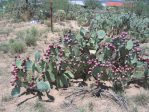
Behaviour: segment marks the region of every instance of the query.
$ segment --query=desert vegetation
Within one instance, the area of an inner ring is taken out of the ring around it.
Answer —
[[[1,97],[0,100],[0,111],[5,112],[64,112],[68,111],[79,112],[142,112],[147,112],[149,108],[149,97],[148,93],[149,83],[149,49],[148,45],[149,39],[149,19],[147,11],[149,11],[147,6],[149,3],[145,1],[124,1],[123,6],[116,7],[108,6],[104,6],[95,0],[84,0],[84,6],[73,4],[67,0],[40,0],[9,0],[5,1],[1,0],[0,9],[0,61],[0,87],[2,90],[0,93]]]

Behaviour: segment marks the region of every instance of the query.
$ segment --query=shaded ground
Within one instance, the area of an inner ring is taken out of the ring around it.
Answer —
[[[83,99],[82,96],[72,97],[68,99],[64,98],[75,91],[76,90],[69,88],[67,89],[69,90],[51,90],[50,94],[55,97],[55,101],[53,102],[44,102],[38,101],[38,97],[32,98],[30,97],[34,97],[31,95],[23,96],[19,98],[14,98],[12,99],[10,95],[11,88],[12,88],[10,84],[10,67],[13,60],[14,56],[9,53],[5,54],[1,52],[0,55],[0,90],[1,88],[0,97],[1,95],[0,100],[1,100],[0,105],[0,112],[71,112],[122,112],[126,112],[127,110],[124,109],[117,104],[114,100],[107,97],[103,96],[100,98],[95,97],[90,94],[87,94]],[[37,46],[33,47],[28,47],[27,52],[21,55],[30,54],[28,55],[33,55],[36,50],[40,50],[44,51],[46,47],[47,47],[49,43],[57,43],[59,39],[60,36],[63,35],[63,31],[64,31],[70,28],[74,30],[74,31],[78,31],[80,27],[79,27],[75,21],[70,21],[58,23],[55,23],[54,28],[55,26],[55,31],[54,33],[50,32],[48,27],[45,25],[41,24],[21,23],[13,23],[6,21],[0,21],[0,29],[4,29],[2,30],[7,32],[6,33],[0,34],[0,42],[4,42],[16,37],[16,33],[19,31],[27,29],[33,27],[33,26],[37,28],[41,31],[45,31],[39,39],[37,43]],[[128,111],[130,112],[148,112],[149,108],[149,98],[148,91],[143,89],[144,88],[137,88],[133,86],[135,85],[131,85],[129,89],[126,89],[126,93],[123,97],[127,99],[128,107]],[[143,105],[138,104],[135,99],[139,97],[133,97],[137,95],[137,94],[142,95],[141,99],[146,98],[143,102],[147,102],[148,103],[143,103]],[[27,101],[18,107],[17,105],[22,102],[23,101]],[[148,93],[144,95],[141,94],[145,92]],[[45,101],[48,98],[44,97]]]

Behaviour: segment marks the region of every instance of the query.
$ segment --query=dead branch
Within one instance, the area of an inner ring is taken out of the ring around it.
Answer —
[[[78,96],[82,96],[82,94],[84,99],[85,95],[89,94],[92,95],[97,96],[95,95],[100,94],[99,96],[101,97],[103,96],[107,96],[105,97],[109,98],[115,102],[121,107],[122,107],[127,111],[128,111],[128,107],[127,102],[124,97],[118,95],[113,92],[110,92],[110,90],[98,88],[96,87],[91,88],[89,87],[75,87],[75,88],[73,87],[71,92],[67,92],[70,93],[69,95],[64,98],[67,99],[71,97],[71,100],[73,97],[73,99]]]
[[[105,96],[111,99],[117,103],[120,107],[122,107],[127,111],[128,111],[128,107],[126,99],[122,96],[118,96],[120,95],[113,93],[115,92],[111,92],[108,90],[104,90],[106,91],[102,92],[102,96]]]
[[[37,97],[37,96],[37,95],[30,98],[28,98],[16,105],[18,106],[22,105],[22,104],[31,99]]]

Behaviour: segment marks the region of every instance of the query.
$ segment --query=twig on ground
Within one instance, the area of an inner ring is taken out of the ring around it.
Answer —
[[[125,98],[116,94],[113,92],[111,92],[107,90],[106,90],[102,93],[102,95],[106,96],[116,102],[117,104],[126,109],[126,111],[128,111],[128,107],[127,102]]]
[[[37,97],[37,96],[37,95],[30,98],[28,98],[16,105],[18,106],[22,105],[22,104],[31,99]]]
[[[125,100],[126,99],[118,95],[113,92],[111,92],[108,90],[99,88],[95,88],[83,87],[74,87],[76,88],[72,88],[74,92],[67,92],[70,93],[69,95],[64,98],[66,99],[74,97],[72,98],[75,99],[75,97],[80,96],[84,95],[83,96],[82,98],[84,98],[86,94],[90,94],[95,95],[99,92],[101,93],[99,93],[101,98],[101,96],[106,96],[106,97],[111,99],[116,102],[119,106],[123,107],[126,111],[124,112],[128,111],[128,108],[127,101]]]

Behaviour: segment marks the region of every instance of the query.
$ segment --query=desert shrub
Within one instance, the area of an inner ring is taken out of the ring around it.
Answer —
[[[85,6],[90,9],[102,8],[102,6],[100,2],[97,2],[97,0],[85,0]]]
[[[30,28],[32,29],[26,31],[25,38],[24,37],[26,45],[29,46],[35,46],[39,35],[39,33],[37,29],[33,27],[34,28]]]
[[[49,0],[45,0],[41,2],[43,3],[39,6],[41,7],[36,7],[34,15],[35,16],[40,19],[46,19],[50,17],[50,12],[49,14],[50,6],[50,1]],[[69,4],[68,0],[53,0],[53,9],[54,13],[58,11],[59,10],[64,10],[66,12],[68,10]]]
[[[66,19],[69,20],[76,20],[76,16],[74,12],[73,11],[69,11],[66,16]]]
[[[134,8],[133,9],[135,13],[139,16],[141,16],[143,13],[144,8],[147,8],[143,6],[145,6],[145,5],[143,1],[142,0],[140,1],[140,0],[136,2],[138,3],[136,3]]]
[[[21,53],[25,52],[26,46],[24,42],[22,41],[16,40],[12,43],[10,43],[10,50],[12,51],[9,51],[13,54],[17,53]]]
[[[26,21],[33,19],[39,20],[40,19],[46,19],[50,17],[50,12],[49,14],[50,6],[50,1],[48,0],[26,0],[28,1],[23,0],[15,1],[10,0],[8,1],[7,1],[5,5],[6,11],[9,14],[12,19],[13,16],[14,22],[17,22],[21,20]],[[53,11],[56,12],[57,10],[61,10],[68,11],[69,5],[69,0],[53,0]]]
[[[61,31],[63,31],[63,35],[64,35],[70,31],[72,31],[68,28],[66,28]]]
[[[58,10],[54,15],[57,20],[60,21],[64,21],[66,18],[66,14],[64,10]]]
[[[78,12],[82,10],[85,10],[85,8],[79,5],[75,4],[69,4],[69,11],[74,11],[75,14],[75,11]]]
[[[23,40],[24,40],[26,33],[25,35],[25,31],[18,31],[16,34],[17,38],[16,36],[16,39]]]
[[[49,20],[45,20],[44,23],[46,25],[49,27],[51,27],[51,22]]]
[[[133,98],[133,100],[136,104],[144,106],[148,104],[149,102],[149,97],[148,92],[142,91],[144,92],[141,92],[135,96],[133,96],[132,100]]]
[[[22,41],[28,46],[35,46],[38,38],[39,35],[40,37],[40,33],[35,27],[31,27],[33,28],[21,31],[19,31],[15,34],[17,35],[16,40]]]
[[[9,42],[10,44],[14,43],[15,39],[10,39]]]
[[[80,16],[81,17],[77,17],[77,21],[79,25],[84,26],[88,26],[89,24],[88,19],[86,17]]]
[[[80,12],[82,12],[86,10],[86,9],[82,7],[79,5],[73,4],[75,5],[71,4],[70,3],[68,11],[66,13],[66,19],[71,20],[76,20],[76,16],[77,18],[80,14]]]
[[[43,103],[38,100],[37,100],[35,104],[34,105],[34,109],[39,112],[45,112],[45,107]]]
[[[87,10],[82,10],[76,14],[78,14],[76,17],[78,24],[82,26],[89,26],[92,19],[93,19],[94,15],[95,14],[91,12],[93,11]]]
[[[8,11],[10,12],[7,12],[11,15],[14,15],[12,17],[16,18],[15,19],[15,20],[20,19],[24,21],[27,21],[31,19],[32,17],[33,11],[34,13],[34,8],[30,3],[30,1],[26,0],[28,1],[23,0],[15,1],[8,0],[10,1],[7,1],[7,6],[6,4],[7,10]]]
[[[26,42],[27,46],[35,46],[36,45],[36,41],[37,41],[36,37],[33,36],[29,34],[27,34],[25,40],[25,44]]]
[[[149,6],[148,8],[149,2],[148,1],[142,0],[138,0],[131,3],[133,4],[131,7],[127,8],[126,9],[130,11],[132,12],[130,13],[134,13],[138,15],[136,16],[145,16],[149,17],[148,10],[149,12]],[[127,5],[129,2],[127,3],[126,1]]]
[[[30,30],[31,34],[35,37],[37,37],[39,35],[39,31],[34,27],[33,26]]]
[[[12,17],[12,22],[14,23],[18,23],[22,22],[22,19],[17,17],[14,15]]]
[[[67,0],[54,0],[53,3],[54,12],[55,11],[60,10],[64,10],[66,12],[68,9],[69,5],[69,1]]]
[[[10,48],[8,43],[6,42],[2,43],[0,43],[0,51],[3,51],[4,53],[8,53]]]
[[[62,10],[67,11],[69,4],[68,0],[53,0],[53,6],[54,12],[58,10]],[[50,7],[49,3],[50,5],[50,1],[48,0],[44,0],[40,10],[44,13],[45,12],[49,12]]]

